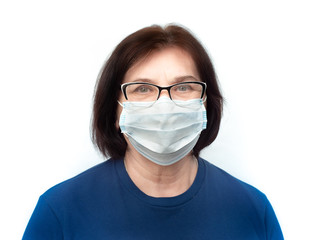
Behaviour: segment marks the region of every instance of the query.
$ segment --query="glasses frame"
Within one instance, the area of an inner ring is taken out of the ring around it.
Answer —
[[[139,84],[143,84],[153,86],[158,88],[158,95],[156,100],[155,101],[159,99],[160,95],[162,90],[167,90],[168,92],[168,94],[171,100],[173,100],[170,92],[171,88],[176,86],[179,85],[191,83],[195,83],[201,85],[202,87],[202,91],[200,99],[202,99],[203,98],[206,91],[206,88],[207,86],[205,82],[195,81],[189,81],[187,82],[182,82],[171,85],[166,87],[162,87],[151,83],[141,82],[133,82],[121,84],[121,90],[124,95],[125,99],[128,100],[128,98],[126,92],[126,88],[130,85]]]

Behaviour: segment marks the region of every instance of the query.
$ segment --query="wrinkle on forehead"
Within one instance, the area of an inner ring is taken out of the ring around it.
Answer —
[[[158,85],[163,84],[168,85],[183,81],[201,81],[197,69],[193,60],[189,53],[180,48],[176,47],[169,47],[164,49],[158,50],[153,52],[136,63],[128,70],[124,77],[124,83],[129,82],[148,82],[153,83]]]

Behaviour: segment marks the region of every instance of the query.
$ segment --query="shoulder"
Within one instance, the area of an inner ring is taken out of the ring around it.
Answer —
[[[65,202],[70,201],[74,201],[78,199],[82,199],[89,195],[98,195],[103,192],[103,188],[107,188],[109,186],[113,184],[109,182],[114,181],[114,175],[116,174],[114,170],[114,161],[118,160],[109,159],[81,173],[76,176],[58,184],[54,186],[45,192],[41,197],[49,203],[47,204],[54,203]]]
[[[229,214],[228,216],[233,216],[234,219],[242,219],[244,225],[246,220],[253,224],[258,233],[266,233],[268,239],[283,239],[280,227],[278,221],[271,205],[265,194],[256,188],[236,178],[225,171],[204,160],[203,159],[206,170],[205,184],[204,184],[206,191],[206,198],[209,198],[210,203],[215,203],[211,205],[219,206],[219,209],[223,212],[222,216]],[[240,223],[237,221],[236,225]]]
[[[249,202],[252,204],[256,205],[257,208],[262,208],[261,210],[266,207],[269,203],[265,194],[253,186],[240,180],[223,170],[209,162],[205,160],[203,160],[205,164],[207,177],[206,178],[207,184],[211,186],[209,187],[219,195],[230,198],[240,202]]]

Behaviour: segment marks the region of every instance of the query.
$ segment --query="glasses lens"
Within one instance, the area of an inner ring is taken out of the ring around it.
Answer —
[[[188,82],[184,83],[180,83],[176,85],[175,85],[171,88],[170,92],[172,99],[173,100],[186,100],[199,99],[202,97],[203,91],[203,87],[205,86],[201,85],[201,83],[191,82]]]
[[[159,87],[155,85],[147,83],[131,83],[129,84],[125,84],[123,89],[127,97],[127,100],[135,102],[147,102],[152,105],[158,99],[159,93]],[[203,96],[205,88],[205,84],[201,82],[184,82],[173,85],[172,87],[163,88],[167,90],[170,89],[170,93],[171,99],[177,103],[180,101],[185,101],[195,99],[201,99]]]
[[[149,102],[156,101],[158,96],[158,92],[159,92],[158,88],[152,85],[150,85],[146,83],[135,83],[133,84],[127,85],[125,90],[126,92],[127,97],[129,101]]]

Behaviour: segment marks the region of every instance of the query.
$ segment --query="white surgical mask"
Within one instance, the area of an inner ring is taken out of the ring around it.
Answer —
[[[206,112],[202,99],[196,99],[185,101],[177,101],[173,102],[169,97],[161,97],[156,102],[151,105],[150,102],[128,102],[120,103],[123,108],[119,123],[122,133],[126,135],[133,146],[140,154],[157,164],[164,166],[170,165],[178,161],[191,152],[198,140],[202,130],[206,128],[207,119]]]

